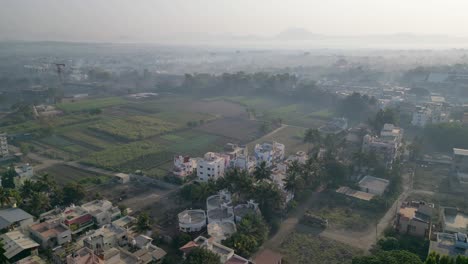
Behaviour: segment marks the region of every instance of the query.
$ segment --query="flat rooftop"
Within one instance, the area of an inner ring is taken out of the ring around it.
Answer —
[[[453,148],[453,151],[455,155],[468,156],[468,149]]]
[[[443,208],[442,210],[444,222],[444,231],[449,232],[456,232],[465,233],[467,232],[468,224],[468,215],[467,215],[455,208]]]
[[[233,213],[229,212],[227,208],[218,208],[208,211],[208,217],[211,219],[220,219],[218,220],[228,219],[232,217],[233,215]]]
[[[348,187],[342,186],[335,191],[338,193],[339,193],[352,197],[362,200],[369,201],[376,195],[373,194],[364,192],[356,190],[354,190]]]
[[[201,222],[206,221],[206,215],[204,211],[202,210],[186,210],[178,214],[178,218],[180,223],[190,224],[191,223],[197,223]]]
[[[446,255],[451,256],[461,255],[468,256],[468,251],[466,250],[455,247],[455,237],[453,234],[439,233],[437,235],[437,241],[430,241],[429,252],[433,251],[442,255]]]
[[[381,192],[385,191],[385,190],[389,184],[389,181],[385,179],[375,177],[371,176],[364,176],[359,182],[359,186],[363,188],[366,188],[381,191]]]
[[[60,224],[44,222],[40,223],[30,226],[31,229],[41,234],[41,236],[46,237],[50,237],[55,236],[64,232],[68,230],[68,229],[64,227]]]

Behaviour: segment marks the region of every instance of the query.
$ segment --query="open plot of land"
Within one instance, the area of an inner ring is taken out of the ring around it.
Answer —
[[[414,189],[419,190],[431,191],[436,192],[450,192],[448,185],[448,179],[450,172],[448,166],[440,165],[429,165],[431,166],[421,165],[424,167],[417,165],[415,170],[414,183]]]
[[[246,143],[255,139],[259,137],[260,131],[260,123],[255,121],[249,120],[242,118],[223,118],[205,124],[197,128],[198,130],[234,139],[242,143]]]
[[[351,263],[352,257],[358,255],[362,254],[362,252],[347,245],[341,244],[341,243],[318,236],[299,233],[295,232],[290,234],[281,245],[279,250],[284,256],[287,263],[308,264],[312,263],[331,264]]]
[[[359,209],[354,206],[352,206],[353,198],[349,198],[333,193],[323,192],[318,195],[316,200],[309,209],[313,214],[324,218],[328,219],[329,229],[341,230],[364,231],[368,229],[372,225],[381,217],[381,215],[370,210]]]
[[[304,133],[306,129],[305,128],[289,126],[286,126],[277,130],[277,132],[267,135],[248,144],[249,149],[254,149],[255,144],[264,142],[265,141],[276,141],[285,144],[287,154],[294,154],[298,151],[307,151],[307,144],[303,143],[303,139]]]

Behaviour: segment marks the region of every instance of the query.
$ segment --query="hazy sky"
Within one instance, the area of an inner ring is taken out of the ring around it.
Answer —
[[[274,35],[287,28],[294,27],[304,28],[315,33],[335,35],[391,34],[403,32],[425,34],[444,34],[456,36],[468,36],[468,0],[0,0],[0,40],[49,40],[144,41],[179,40],[184,36],[195,36],[201,34],[213,34],[256,35],[265,36]]]

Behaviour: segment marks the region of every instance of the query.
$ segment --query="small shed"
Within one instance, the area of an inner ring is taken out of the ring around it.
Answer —
[[[130,176],[129,174],[121,173],[117,173],[113,175],[118,179],[119,183],[124,184],[128,183],[130,180]]]

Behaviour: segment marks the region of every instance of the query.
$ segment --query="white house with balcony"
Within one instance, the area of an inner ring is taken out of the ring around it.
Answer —
[[[211,180],[215,180],[219,178],[224,176],[225,169],[227,168],[230,162],[230,159],[228,155],[221,154],[219,153],[209,152],[204,155],[204,158],[198,161],[197,168],[197,180],[202,182],[206,182],[211,179]]]

